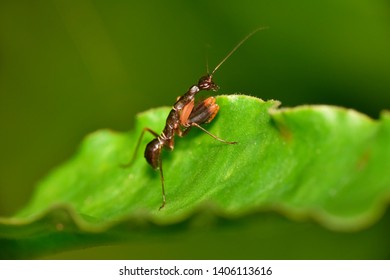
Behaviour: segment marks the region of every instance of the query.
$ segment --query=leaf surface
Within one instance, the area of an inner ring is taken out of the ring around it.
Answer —
[[[0,237],[32,248],[35,255],[49,251],[60,251],[81,243],[86,247],[90,246],[127,240],[137,232],[147,233],[152,226],[157,233],[165,227],[173,227],[190,222],[199,228],[216,217],[224,219],[238,219],[258,213],[276,212],[293,220],[314,220],[324,227],[338,231],[355,231],[370,226],[378,220],[388,205],[390,190],[390,115],[385,111],[377,121],[355,111],[331,106],[304,106],[288,109],[278,109],[279,101],[264,101],[248,96],[232,95],[216,97],[221,110],[213,122],[204,126],[212,133],[228,141],[238,141],[236,145],[222,144],[194,127],[186,138],[176,138],[174,152],[163,152],[163,163],[167,200],[166,206],[160,211],[161,199],[161,186],[159,173],[146,164],[141,149],[133,165],[123,169],[122,164],[129,162],[142,129],[148,127],[158,132],[162,131],[169,108],[154,109],[138,115],[135,129],[127,133],[120,133],[108,130],[100,130],[86,137],[75,156],[52,172],[39,184],[29,204],[12,218],[0,218]],[[146,134],[141,147],[154,137]],[[94,233],[100,233],[98,239]]]

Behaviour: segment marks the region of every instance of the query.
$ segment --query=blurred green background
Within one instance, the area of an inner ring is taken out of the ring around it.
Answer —
[[[45,0],[29,1],[17,0],[0,2],[0,182],[0,216],[11,216],[28,201],[36,183],[52,169],[70,157],[86,134],[101,128],[125,131],[132,128],[136,113],[157,106],[169,106],[205,73],[207,52],[210,68],[216,65],[239,40],[259,26],[270,26],[268,30],[258,33],[243,45],[215,74],[215,80],[221,87],[219,94],[243,93],[267,99],[279,99],[285,107],[306,104],[332,104],[353,108],[377,118],[380,111],[390,107],[390,4],[389,0],[267,1],[139,1]]]

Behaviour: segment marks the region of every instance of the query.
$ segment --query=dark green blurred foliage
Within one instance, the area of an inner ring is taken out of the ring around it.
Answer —
[[[177,96],[183,94],[205,71],[207,52],[211,69],[243,37],[258,26],[267,25],[270,29],[256,34],[215,73],[215,79],[221,87],[220,93],[226,94],[239,92],[258,96],[264,99],[279,99],[285,107],[301,104],[334,104],[356,109],[376,118],[380,110],[390,108],[390,5],[388,0],[268,1],[130,1],[53,0],[27,1],[0,1],[0,4],[0,209],[0,216],[11,215],[26,203],[37,181],[51,169],[72,155],[82,138],[88,133],[100,128],[127,130],[132,127],[135,113],[157,106],[171,105]]]

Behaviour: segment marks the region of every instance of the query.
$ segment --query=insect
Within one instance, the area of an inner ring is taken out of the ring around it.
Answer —
[[[213,138],[225,144],[235,144],[238,142],[224,140],[213,134],[200,125],[210,123],[219,111],[219,107],[214,97],[210,97],[195,105],[195,95],[202,91],[216,91],[220,88],[213,82],[213,75],[226,60],[248,39],[258,31],[267,27],[260,27],[250,33],[239,42],[222,60],[214,69],[211,73],[208,73],[200,78],[197,84],[190,87],[188,91],[183,95],[178,97],[171,110],[167,118],[163,131],[159,134],[149,128],[144,128],[139,138],[131,161],[127,166],[131,165],[135,161],[136,155],[145,132],[151,133],[155,138],[148,143],[145,149],[144,156],[149,164],[156,170],[159,170],[162,188],[162,204],[159,209],[161,210],[166,204],[166,197],[165,192],[161,153],[163,148],[172,151],[174,148],[174,140],[175,134],[182,138],[189,132],[192,127],[197,127]]]

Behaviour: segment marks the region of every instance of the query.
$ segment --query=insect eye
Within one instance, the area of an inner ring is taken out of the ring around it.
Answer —
[[[201,88],[203,89],[207,89],[210,88],[211,85],[209,84],[211,83],[205,82],[201,84]]]
[[[204,90],[208,90],[216,88],[215,87],[215,85],[210,75],[206,75],[206,76],[201,77],[198,83],[199,88]]]

